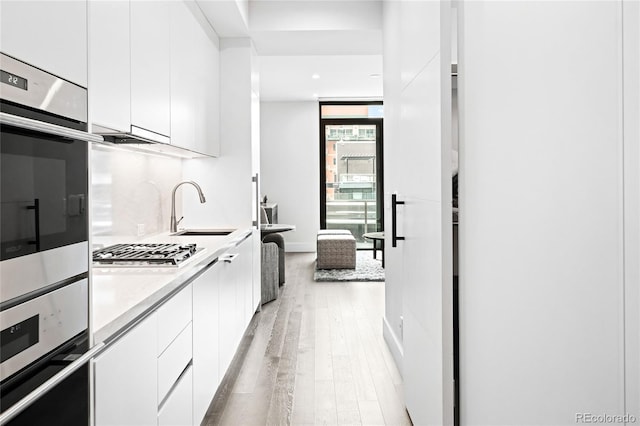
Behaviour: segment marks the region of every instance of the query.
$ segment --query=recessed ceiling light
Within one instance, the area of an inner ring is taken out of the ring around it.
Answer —
[[[311,76],[313,80],[314,79],[319,79],[320,77],[320,75],[316,73],[315,73]]]
[[[371,78],[380,78],[381,76],[381,74],[377,73],[373,73],[368,76]]]
[[[316,98],[318,98],[318,93],[313,93],[313,97]]]

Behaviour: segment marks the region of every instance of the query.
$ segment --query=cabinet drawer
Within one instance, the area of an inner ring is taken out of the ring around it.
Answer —
[[[178,335],[192,320],[192,285],[190,284],[158,309],[158,355],[164,352],[169,345]]]
[[[168,397],[164,404],[159,411],[158,416],[158,426],[190,425],[194,424],[193,419],[192,396],[193,368],[190,366],[180,378],[176,386]]]
[[[190,362],[192,358],[192,325],[190,322],[179,335],[158,358],[158,403],[162,402],[165,397],[185,368]]]

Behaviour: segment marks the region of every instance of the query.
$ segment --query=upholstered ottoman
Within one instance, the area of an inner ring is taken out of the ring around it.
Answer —
[[[352,234],[347,230],[348,234],[322,234],[318,233],[317,240],[317,269],[355,269],[356,265],[356,241]]]
[[[339,229],[321,229],[323,230],[319,230],[317,234],[318,236],[323,235],[352,235],[351,231],[347,230]]]

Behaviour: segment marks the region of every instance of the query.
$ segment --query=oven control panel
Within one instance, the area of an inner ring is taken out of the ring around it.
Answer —
[[[0,381],[2,381],[58,347],[88,328],[88,280],[85,278],[0,312]]]

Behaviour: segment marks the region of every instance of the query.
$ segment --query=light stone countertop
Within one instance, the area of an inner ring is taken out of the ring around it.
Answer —
[[[176,236],[166,233],[153,236],[143,240],[137,240],[115,237],[93,238],[94,248],[97,244],[106,246],[119,243],[195,243],[198,248],[205,248],[183,266],[158,268],[148,267],[120,267],[114,268],[93,266],[91,271],[92,285],[92,301],[90,311],[94,341],[94,345],[109,339],[148,313],[167,298],[204,270],[223,253],[234,246],[252,232],[251,228],[237,230],[226,236]]]

